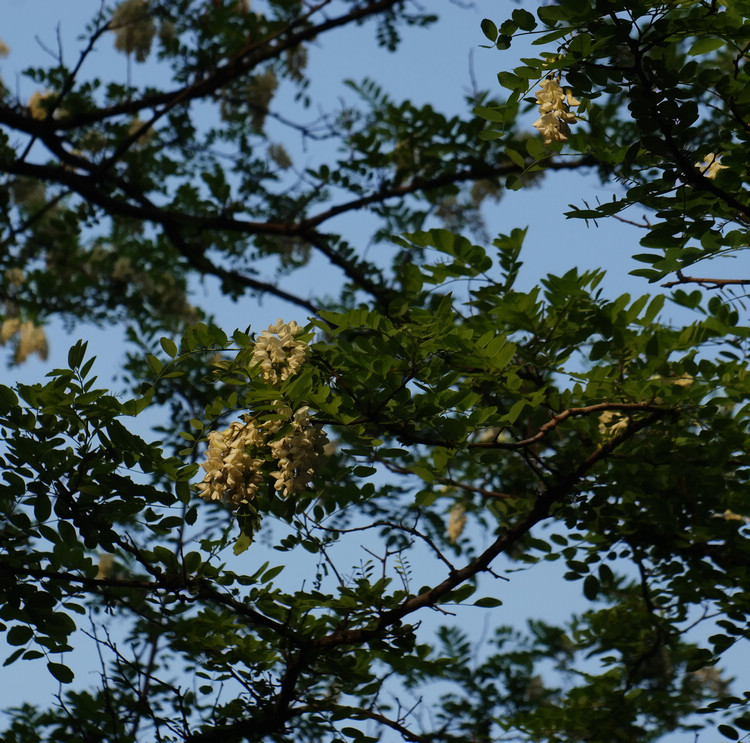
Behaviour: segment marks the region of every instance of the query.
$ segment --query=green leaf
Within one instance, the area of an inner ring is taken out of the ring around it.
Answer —
[[[506,154],[512,162],[522,169],[525,167],[525,161],[522,155],[512,148],[506,149]]]
[[[528,154],[536,160],[542,160],[548,155],[541,140],[536,137],[531,137],[526,140],[525,145]]]
[[[18,648],[10,654],[3,663],[3,667],[6,667],[12,664],[21,657],[24,653],[24,648]]]
[[[159,375],[163,369],[164,365],[162,361],[152,354],[147,354],[146,359],[148,366],[155,375]]]
[[[559,39],[569,34],[573,29],[566,27],[562,27],[538,37],[537,37],[532,41],[532,45],[546,45],[551,42]]]
[[[569,52],[575,57],[580,59],[587,56],[591,52],[592,41],[590,36],[585,33],[580,33],[575,35],[569,45]]]
[[[503,421],[508,423],[512,425],[517,419],[527,404],[525,400],[521,399],[515,402],[511,407],[509,411],[503,417]]]
[[[246,551],[251,546],[252,542],[252,536],[243,532],[237,539],[235,543],[233,548],[233,552],[235,555],[239,555]]]
[[[130,416],[137,416],[151,404],[154,394],[154,389],[152,386],[143,397],[126,401],[122,406],[123,414]]]
[[[473,604],[475,606],[485,608],[493,608],[501,606],[503,602],[497,598],[491,597],[484,597],[476,600]]]
[[[9,630],[6,637],[7,644],[16,646],[21,645],[25,645],[33,636],[33,629],[26,625],[16,625]]]
[[[494,108],[490,108],[483,106],[476,106],[473,111],[475,115],[479,116],[481,118],[492,122],[501,123],[505,121],[504,113],[500,109]]]
[[[497,76],[499,83],[504,87],[512,91],[520,89],[525,90],[526,88],[526,81],[517,75],[506,71],[500,71]],[[485,110],[491,111],[494,109],[484,109],[484,107],[478,106],[473,111],[482,117],[480,118],[487,118],[477,113],[477,108],[482,108]],[[495,119],[499,121],[506,121],[504,116],[500,119]]]
[[[502,131],[492,130],[484,130],[477,135],[477,138],[482,141],[490,141],[501,138],[505,135]]]
[[[445,597],[444,601],[452,603],[460,604],[470,597],[476,590],[476,586],[470,583],[466,583],[452,591]]]
[[[75,369],[79,367],[84,357],[87,347],[87,343],[82,340],[78,340],[69,350],[68,355],[68,364],[71,369]]]
[[[354,468],[352,472],[356,477],[369,477],[377,473],[377,468],[370,466],[359,465]]]
[[[688,56],[696,56],[708,53],[727,46],[727,42],[723,38],[705,37],[695,41],[691,46],[688,52]]]
[[[165,353],[171,358],[175,358],[177,356],[178,350],[176,343],[171,339],[167,337],[162,337],[160,340],[160,344]]]
[[[519,28],[525,31],[530,31],[536,28],[537,24],[536,20],[532,13],[520,8],[517,8],[512,11],[512,18]]]
[[[496,24],[492,21],[486,18],[481,21],[481,29],[484,34],[492,43],[496,42],[498,34],[498,30]]]
[[[6,412],[18,406],[18,398],[12,389],[3,385],[0,385],[0,411]]]
[[[283,565],[279,565],[270,568],[266,571],[262,575],[259,580],[262,583],[266,583],[270,582],[284,570],[285,566]]]
[[[614,575],[612,571],[606,563],[602,563],[599,567],[598,571],[599,575],[600,583],[608,585],[612,583],[614,579]]]
[[[733,727],[729,725],[725,724],[719,724],[717,728],[720,733],[727,738],[731,740],[738,740],[740,736],[738,731]]]
[[[51,514],[52,508],[51,500],[47,493],[39,493],[35,499],[34,508],[34,514],[37,521],[44,522],[48,520]]]
[[[72,682],[74,678],[74,673],[68,666],[58,663],[52,662],[48,662],[47,667],[53,677],[62,683],[66,684]]]
[[[202,563],[202,559],[201,554],[193,550],[185,555],[183,564],[186,574],[190,575],[198,571]]]
[[[588,574],[584,580],[583,587],[583,592],[585,597],[590,600],[595,600],[599,592],[600,588],[599,580],[592,574]]]
[[[744,715],[734,719],[734,725],[739,728],[746,731],[750,731],[750,715]]]

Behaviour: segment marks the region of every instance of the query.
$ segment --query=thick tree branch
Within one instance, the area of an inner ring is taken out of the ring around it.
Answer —
[[[294,29],[307,20],[310,13],[292,22],[269,38],[249,43],[226,63],[217,67],[211,74],[191,84],[170,91],[148,95],[136,100],[128,101],[95,111],[68,116],[52,121],[48,119],[40,122],[25,114],[20,117],[25,121],[25,126],[19,126],[16,118],[10,115],[15,112],[7,106],[0,106],[0,123],[29,133],[40,132],[42,128],[53,127],[58,130],[70,130],[91,125],[124,114],[136,114],[145,109],[154,109],[164,105],[170,109],[179,104],[187,104],[194,100],[209,96],[228,83],[245,74],[261,63],[278,57],[286,51],[314,39],[321,34],[335,28],[359,22],[387,11],[403,3],[403,0],[378,0],[356,8],[347,13],[298,30]]]
[[[467,580],[486,570],[495,558],[513,546],[537,524],[548,516],[553,505],[561,501],[575,490],[580,482],[597,463],[607,458],[616,447],[639,431],[648,427],[666,415],[667,411],[659,410],[641,420],[630,423],[628,428],[597,448],[570,473],[558,479],[538,496],[534,505],[528,514],[496,539],[490,547],[464,567],[454,572],[438,585],[416,596],[409,598],[400,606],[384,613],[371,628],[337,630],[315,641],[315,645],[322,648],[361,643],[378,636],[405,617],[421,608],[435,605],[451,591]]]
[[[339,628],[327,635],[311,640],[289,659],[286,670],[280,681],[280,690],[266,712],[259,716],[188,736],[185,743],[218,743],[229,738],[260,740],[269,735],[283,731],[287,723],[298,712],[291,707],[295,697],[294,686],[302,673],[314,663],[317,657],[335,648],[365,643],[384,635],[405,617],[423,608],[435,606],[458,586],[489,568],[495,558],[515,545],[537,524],[548,517],[553,506],[575,491],[579,483],[597,463],[607,458],[616,447],[639,431],[653,424],[664,415],[666,411],[657,411],[642,420],[629,424],[628,428],[594,450],[568,474],[562,477],[538,496],[529,513],[497,538],[485,551],[462,568],[454,571],[441,583],[418,595],[408,598],[399,606],[383,613],[372,626],[357,629]]]

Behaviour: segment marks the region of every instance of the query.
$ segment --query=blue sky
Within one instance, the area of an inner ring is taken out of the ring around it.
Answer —
[[[468,8],[440,0],[441,23],[427,29],[405,29],[403,46],[397,55],[388,55],[374,45],[372,24],[341,32],[319,42],[310,52],[311,92],[315,109],[334,109],[342,97],[352,99],[354,94],[342,85],[342,77],[375,79],[395,99],[408,98],[417,103],[428,103],[451,114],[466,111],[465,96],[470,87],[470,64],[479,87],[503,95],[495,76],[500,69],[512,67],[523,50],[516,45],[507,53],[480,48],[485,41],[479,25],[484,16],[500,22],[517,4],[480,0]],[[627,291],[636,296],[654,288],[627,273],[638,265],[629,256],[637,251],[638,229],[612,220],[596,227],[563,217],[569,203],[610,199],[615,186],[601,186],[594,172],[550,174],[540,188],[506,194],[498,204],[488,204],[484,211],[490,236],[519,227],[529,227],[519,285],[528,289],[547,273],[562,273],[577,265],[580,269],[603,267],[609,272],[603,284],[607,293],[614,295]],[[50,61],[35,39],[55,49],[59,30],[68,61],[75,59],[80,45],[75,39],[100,5],[99,0],[2,0],[2,24],[0,36],[12,50],[9,58],[0,61],[0,70],[5,84],[25,101],[35,90],[33,82],[15,77],[22,68]],[[580,584],[563,582],[564,563],[543,563],[533,569],[511,576],[511,582],[496,587],[505,603],[492,618],[492,622],[520,624],[527,615],[558,622],[582,605]],[[39,381],[48,370],[65,363],[68,348],[79,336],[90,339],[90,351],[100,358],[95,368],[104,384],[117,370],[122,359],[122,337],[117,331],[80,326],[68,335],[58,321],[48,327],[51,354],[46,363],[33,358],[20,367],[0,370],[3,383]],[[209,280],[203,285],[195,285],[196,298],[210,307],[225,331],[250,324],[259,331],[280,317],[305,323],[301,311],[270,297],[261,303],[249,298],[234,304],[219,294],[217,284]],[[47,704],[57,687],[41,666],[36,673],[28,662],[3,669],[4,706],[28,700]],[[312,288],[329,284],[336,276],[322,259],[316,259],[309,267],[288,279],[287,288],[306,296]],[[106,79],[126,80],[126,59],[112,50],[111,38],[104,37],[95,56],[96,74]],[[353,245],[367,246],[374,219],[363,213],[344,218],[333,227],[342,230]],[[79,681],[98,667],[93,654],[83,652],[65,660],[80,670]],[[152,82],[157,73],[150,63],[132,68],[133,83]],[[737,672],[750,666],[747,643],[737,650]],[[284,142],[296,156],[305,158],[299,142],[292,139]],[[482,619],[476,619],[477,635],[482,631]],[[368,251],[384,250],[381,246],[369,246]],[[529,129],[535,117],[533,111],[529,113]],[[465,622],[473,622],[470,611]]]

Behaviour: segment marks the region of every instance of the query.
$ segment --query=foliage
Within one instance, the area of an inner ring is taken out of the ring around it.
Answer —
[[[531,37],[537,55],[498,75],[508,94],[474,91],[465,120],[392,98],[371,80],[350,83],[359,100],[304,126],[273,106],[278,90],[293,88],[300,108],[310,105],[306,64],[311,43],[370,20],[381,46],[396,51],[405,25],[428,26],[434,17],[395,0],[265,3],[128,0],[94,18],[77,63],[27,71],[40,91],[26,103],[3,87],[2,332],[17,363],[41,348],[40,329],[53,317],[128,327],[127,394],[97,386],[95,357],[81,340],[41,384],[0,385],[2,539],[0,549],[0,626],[12,648],[6,670],[45,664],[61,689],[49,710],[31,703],[9,711],[6,741],[434,741],[646,741],[715,726],[730,740],[750,731],[749,691],[731,688],[719,668],[748,634],[750,399],[744,305],[727,292],[750,279],[696,278],[682,269],[746,247],[745,161],[750,3],[689,0],[677,3],[564,0],[481,23],[491,55]],[[538,183],[553,171],[591,168],[619,189],[611,203],[571,205],[570,218],[620,218],[631,205],[648,210],[637,276],[675,279],[652,295],[605,297],[601,271],[571,270],[524,291],[518,281],[525,230],[516,227],[492,240],[483,235],[481,202]],[[534,619],[524,628],[505,626],[497,608],[528,572],[557,561],[585,607],[560,626]],[[308,323],[222,330],[196,302],[190,282],[210,276],[236,301],[271,294],[306,312]],[[141,88],[84,77],[89,56],[111,40],[129,61],[169,69],[170,86]],[[376,264],[335,229],[337,217],[368,209],[380,218],[373,240],[393,246],[391,265]],[[302,297],[287,282],[320,254],[342,273],[343,286]],[[82,629],[95,641],[101,662],[98,684],[76,678],[65,657],[83,642]],[[290,127],[307,143],[322,143],[318,162],[300,169],[276,129]],[[482,615],[492,625],[483,644],[468,629]],[[666,319],[666,299],[682,308],[682,325]],[[273,282],[259,277],[261,260],[277,270]]]

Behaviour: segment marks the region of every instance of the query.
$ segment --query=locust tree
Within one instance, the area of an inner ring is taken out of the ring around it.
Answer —
[[[747,321],[741,267],[750,213],[747,196],[749,2],[572,0],[506,9],[511,18],[487,17],[471,42],[497,62],[498,87],[470,92],[463,117],[393,98],[373,80],[355,81],[337,110],[320,111],[309,96],[308,57],[363,23],[393,55],[407,27],[431,27],[441,9],[394,0],[265,1],[127,0],[101,9],[84,31],[78,57],[47,59],[25,73],[28,97],[5,78],[0,109],[2,174],[1,335],[10,365],[46,351],[45,326],[58,321],[126,328],[129,340],[119,387],[97,382],[96,348],[80,340],[41,383],[0,385],[0,507],[0,619],[10,651],[2,674],[49,673],[59,682],[59,694],[8,710],[4,741],[496,741],[640,741],[721,734],[736,741],[750,730],[747,681],[731,682],[720,669],[747,648],[749,546]],[[570,219],[621,221],[641,267],[642,296],[607,296],[599,269],[538,276],[531,289],[519,286],[526,226],[512,224],[498,237],[483,235],[482,206],[534,186],[544,219],[544,189],[564,169],[599,180],[608,199],[570,205]],[[557,563],[574,607],[568,621],[509,626],[502,602],[547,562]],[[99,48],[115,45],[129,69],[149,69],[163,85],[112,82],[92,62]],[[241,327],[218,327],[197,285],[213,278],[242,311]],[[300,293],[291,281],[322,256],[341,280]],[[251,323],[253,301],[270,295],[288,302],[288,314],[268,328]],[[339,225],[343,214],[375,214],[375,233],[352,240]],[[75,676],[68,659],[94,645],[98,675]],[[292,140],[309,148],[299,163],[290,154]],[[366,252],[371,242],[382,245],[387,264]]]

